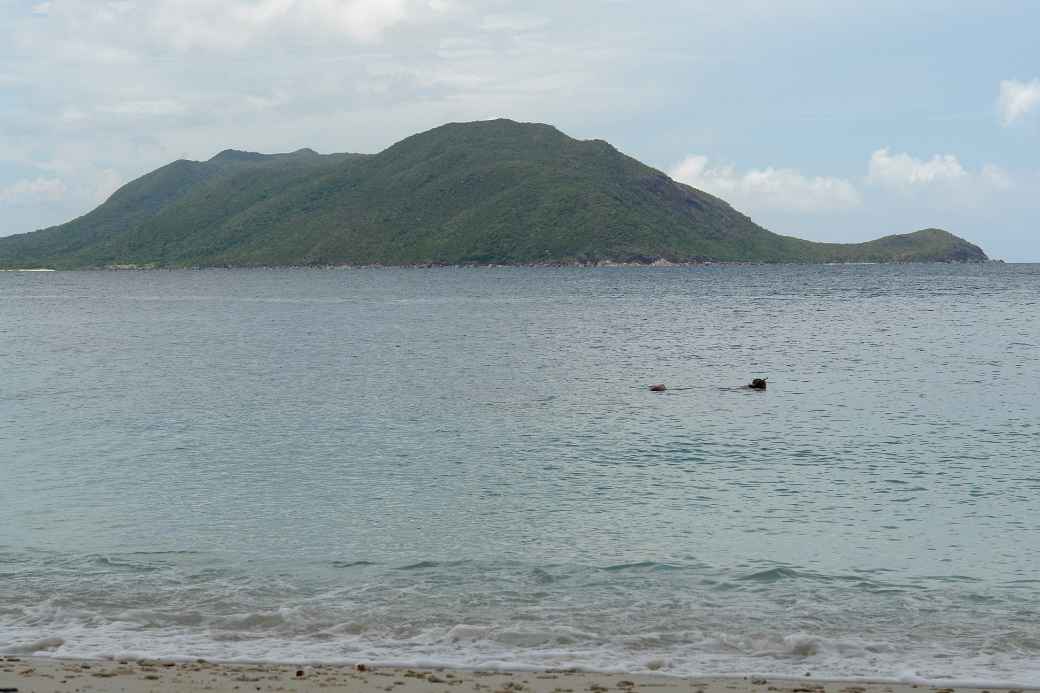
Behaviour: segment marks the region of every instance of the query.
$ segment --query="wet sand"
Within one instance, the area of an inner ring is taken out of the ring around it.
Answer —
[[[213,663],[204,661],[180,662],[153,660],[83,661],[22,657],[0,657],[0,693],[98,692],[103,693],[185,693],[189,691],[245,692],[258,691],[331,691],[421,693],[683,693],[974,693],[1015,693],[1029,689],[999,687],[981,688],[931,686],[900,683],[872,683],[805,679],[787,680],[752,677],[742,678],[678,678],[662,676],[602,674],[571,672],[519,672],[515,673],[371,668],[365,666]]]

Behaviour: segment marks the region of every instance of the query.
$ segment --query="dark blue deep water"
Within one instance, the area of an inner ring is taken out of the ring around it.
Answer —
[[[439,664],[472,667],[580,667],[604,670],[944,678],[1040,683],[1040,265],[891,266],[0,273],[0,652]],[[753,376],[770,378],[766,393],[738,388]],[[647,391],[657,381],[674,388],[662,395]]]

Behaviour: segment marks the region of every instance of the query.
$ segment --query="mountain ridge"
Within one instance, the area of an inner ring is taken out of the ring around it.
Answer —
[[[622,153],[604,140],[574,140],[550,125],[498,120],[448,124],[405,138],[377,154],[319,154],[307,148],[279,155],[227,149],[204,161],[177,160],[124,185],[99,207],[63,225],[0,239],[0,267],[34,266],[67,269],[124,266],[165,267],[326,265],[562,264],[736,262],[833,262],[986,261],[983,250],[943,230],[928,229],[857,244],[817,243],[769,232],[721,199],[675,180]]]

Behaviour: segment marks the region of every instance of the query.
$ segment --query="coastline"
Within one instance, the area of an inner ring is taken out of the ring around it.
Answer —
[[[423,269],[513,269],[524,268],[547,269],[655,268],[699,268],[715,266],[732,267],[763,266],[863,266],[886,265],[895,266],[918,265],[941,265],[974,266],[997,264],[1033,264],[1029,263],[1008,263],[1000,258],[981,261],[941,260],[877,261],[851,261],[847,262],[819,261],[692,260],[674,261],[659,258],[651,261],[613,261],[607,260],[592,262],[575,261],[510,263],[444,263],[430,262],[399,264],[358,264],[340,263],[336,264],[236,265],[135,265],[129,264],[59,268],[1,268],[0,272],[131,272],[164,271],[241,270],[277,270],[296,269],[319,270],[355,270],[388,269],[408,270]]]
[[[311,691],[315,690],[390,691],[397,693],[448,693],[453,690],[498,693],[606,693],[613,690],[628,693],[850,693],[1022,693],[1040,688],[999,685],[958,685],[953,682],[895,682],[819,678],[785,679],[751,675],[745,676],[672,677],[663,675],[600,673],[572,671],[470,671],[447,669],[391,668],[329,664],[224,663],[201,660],[167,660],[147,659],[79,660],[42,657],[1,656],[0,661],[0,691],[7,693],[51,693],[81,691],[140,693],[155,691],[174,693],[200,690],[217,691]]]

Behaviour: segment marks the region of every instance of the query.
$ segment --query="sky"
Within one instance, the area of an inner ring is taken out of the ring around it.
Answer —
[[[310,147],[321,152],[377,152],[408,135],[448,123],[501,117],[552,124],[576,139],[606,139],[620,150],[684,182],[718,195],[771,231],[816,240],[852,242],[929,227],[944,228],[982,246],[992,258],[1040,262],[1040,3],[1035,0],[872,0],[727,0],[669,2],[596,0],[0,0],[0,237],[62,223],[97,206],[122,184],[178,158],[205,160],[227,147],[272,153]]]

